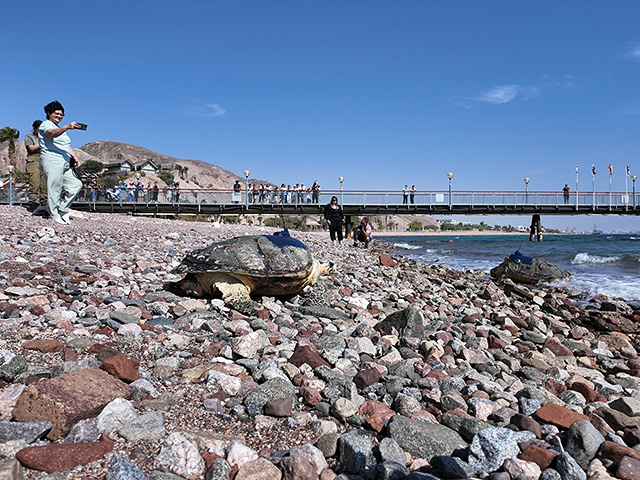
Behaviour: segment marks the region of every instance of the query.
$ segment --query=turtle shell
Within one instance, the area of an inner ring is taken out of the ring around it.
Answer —
[[[237,237],[217,242],[205,248],[190,253],[174,271],[176,273],[221,272],[231,272],[236,274],[260,277],[297,277],[307,275],[313,265],[313,257],[311,253],[303,243],[295,238],[267,235]]]

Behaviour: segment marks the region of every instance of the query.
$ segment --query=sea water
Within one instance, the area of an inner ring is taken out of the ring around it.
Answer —
[[[573,275],[570,279],[554,283],[558,285],[590,295],[603,294],[613,298],[622,298],[635,303],[640,301],[640,235],[612,235],[600,234],[598,235],[546,235],[542,242],[529,242],[528,235],[458,236],[437,237],[433,236],[387,237],[381,239],[393,243],[396,249],[395,253],[429,264],[440,263],[457,270],[481,270],[488,274],[490,269],[501,263],[507,255],[512,254],[517,250],[524,255],[548,261],[564,268]]]

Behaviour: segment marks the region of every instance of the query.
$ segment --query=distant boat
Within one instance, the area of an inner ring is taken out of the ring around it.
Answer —
[[[590,233],[593,235],[598,235],[602,234],[602,231],[598,230],[597,224],[594,223],[594,227],[592,232]]]

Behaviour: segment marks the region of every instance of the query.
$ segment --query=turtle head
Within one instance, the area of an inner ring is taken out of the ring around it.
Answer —
[[[207,296],[215,296],[216,292],[215,285],[206,278],[206,275],[188,273],[183,279],[176,282],[171,283],[170,287],[181,292],[188,297],[201,298]]]

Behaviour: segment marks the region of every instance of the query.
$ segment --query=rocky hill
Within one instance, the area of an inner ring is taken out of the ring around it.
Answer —
[[[130,160],[133,164],[151,159],[159,166],[177,175],[179,168],[187,169],[183,178],[191,189],[197,186],[204,188],[230,188],[236,180],[244,179],[230,171],[218,166],[200,160],[175,158],[152,151],[143,147],[118,142],[106,141],[88,143],[79,149],[94,159],[106,164]]]

